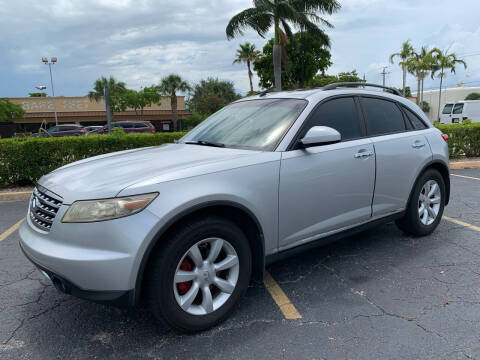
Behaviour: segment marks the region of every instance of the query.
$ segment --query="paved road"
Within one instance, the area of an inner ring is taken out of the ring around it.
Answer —
[[[419,239],[403,235],[392,223],[273,265],[268,270],[303,318],[295,320],[286,320],[267,290],[261,285],[252,286],[234,314],[227,322],[212,330],[192,336],[179,335],[160,325],[144,310],[122,310],[86,302],[58,293],[19,252],[17,231],[0,242],[0,359],[102,358],[205,359],[240,358],[245,359],[470,359],[480,358],[480,232],[444,220],[433,235]],[[444,214],[480,227],[480,180],[452,176],[452,199]],[[0,203],[0,234],[24,216],[26,204],[22,202]],[[454,174],[480,178],[480,170],[457,170]]]

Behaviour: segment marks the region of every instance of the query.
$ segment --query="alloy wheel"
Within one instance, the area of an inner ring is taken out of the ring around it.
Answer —
[[[418,202],[418,213],[420,220],[422,224],[427,226],[432,224],[436,219],[440,209],[441,197],[441,192],[439,184],[434,180],[428,180],[423,186],[420,192]]]
[[[237,253],[232,245],[226,240],[215,237],[203,239],[192,246],[183,256],[177,266],[173,282],[173,291],[178,305],[186,312],[192,315],[203,315],[208,314],[217,310],[228,300],[235,289],[239,275],[239,261]]]

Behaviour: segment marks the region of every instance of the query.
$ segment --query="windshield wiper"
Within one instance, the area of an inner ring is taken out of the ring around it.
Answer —
[[[198,140],[194,141],[187,141],[183,143],[187,144],[191,144],[207,146],[218,147],[225,147],[225,144],[216,142],[213,142],[205,140]]]

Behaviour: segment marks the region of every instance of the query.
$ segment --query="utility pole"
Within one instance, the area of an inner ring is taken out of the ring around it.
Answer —
[[[390,73],[391,72],[386,72],[386,70],[387,66],[384,66],[382,72],[380,73],[382,76],[382,86],[385,87],[385,85],[386,75]]]
[[[57,62],[57,58],[55,57],[51,57],[50,62],[47,57],[43,57],[42,60],[43,63],[49,66],[49,68],[51,83],[52,92],[53,102],[54,107],[55,121],[56,125],[58,125],[57,111],[56,106],[55,95],[54,90],[52,73],[51,66]]]
[[[104,97],[106,110],[107,128],[109,134],[111,131],[111,117],[110,98],[110,94],[109,89],[106,85],[104,88]]]

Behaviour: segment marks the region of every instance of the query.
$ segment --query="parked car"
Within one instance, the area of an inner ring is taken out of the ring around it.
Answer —
[[[155,133],[155,127],[148,121],[120,121],[111,123],[112,129],[119,127],[123,129],[127,133]],[[101,129],[94,131],[94,133],[107,134],[109,129],[105,126]]]
[[[303,250],[394,220],[400,229],[414,236],[427,236],[438,226],[450,195],[449,166],[447,136],[432,126],[420,108],[402,96],[354,87],[357,83],[330,85],[321,89],[270,93],[266,92],[236,101],[208,118],[175,143],[96,156],[64,166],[40,178],[30,201],[27,218],[20,228],[21,247],[26,255],[60,291],[85,299],[120,305],[135,305],[144,298],[155,315],[179,331],[188,332],[203,330],[220,323],[230,314],[252,279],[262,280],[266,264]]]
[[[453,123],[461,123],[465,120],[470,118],[472,122],[480,122],[480,100],[466,100],[453,103],[447,103],[444,107],[440,116],[440,123],[448,124]]]
[[[57,125],[50,128],[45,131],[49,134],[44,133],[40,133],[40,136],[46,137],[51,136],[55,137],[72,136],[78,136],[85,135],[87,132],[83,126],[74,124],[63,124],[61,125]],[[31,136],[37,137],[39,136],[37,132]]]
[[[87,132],[88,133],[90,133],[102,130],[105,127],[100,125],[101,126],[86,126],[85,129]]]

